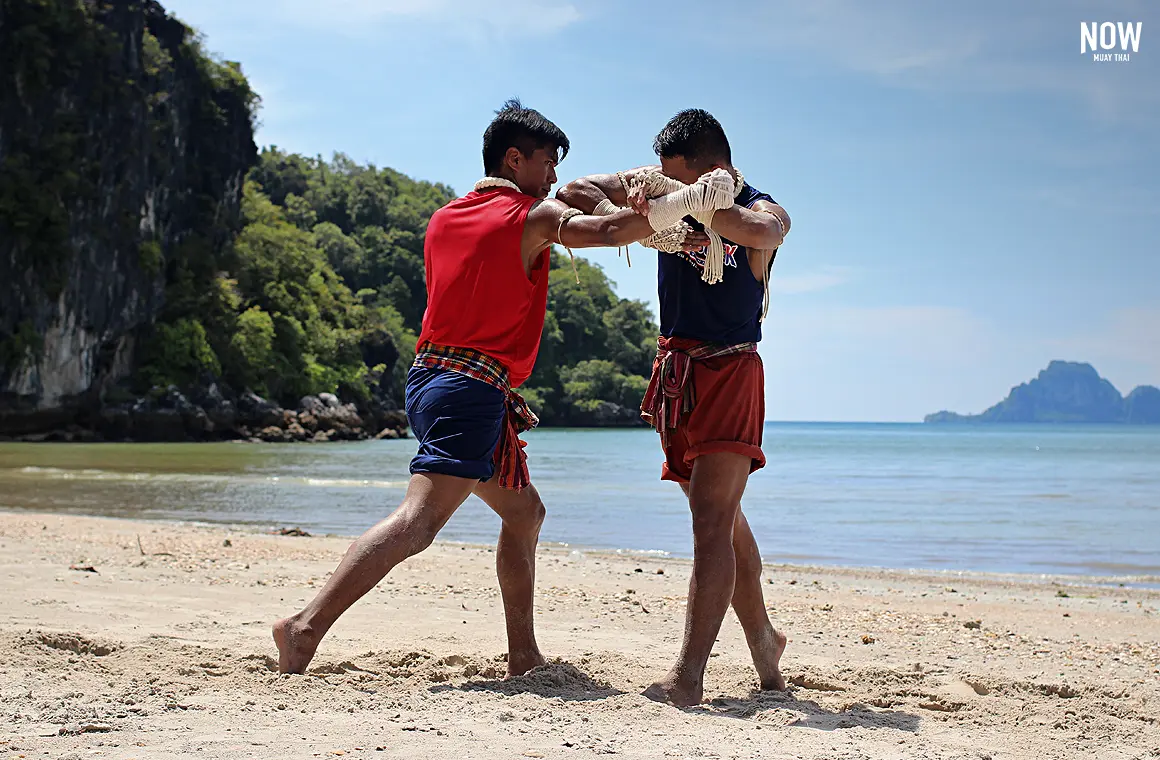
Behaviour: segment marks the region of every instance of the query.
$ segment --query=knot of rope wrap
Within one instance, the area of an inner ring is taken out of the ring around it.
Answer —
[[[637,242],[644,247],[650,248],[667,253],[677,253],[683,251],[683,245],[688,235],[693,231],[692,227],[682,220],[671,226]],[[632,188],[624,171],[619,171],[616,175],[620,182],[626,197],[632,193]]]

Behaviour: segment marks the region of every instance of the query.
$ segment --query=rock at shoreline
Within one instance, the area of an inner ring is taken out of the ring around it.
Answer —
[[[354,403],[343,403],[333,394],[303,397],[298,410],[286,409],[248,390],[233,399],[214,382],[187,395],[174,386],[153,389],[149,394],[131,401],[104,404],[96,410],[77,414],[75,419],[43,431],[23,432],[5,437],[9,440],[28,442],[84,442],[117,441],[162,442],[242,440],[282,443],[399,439],[408,437],[407,420],[402,412],[371,409],[361,411]]]

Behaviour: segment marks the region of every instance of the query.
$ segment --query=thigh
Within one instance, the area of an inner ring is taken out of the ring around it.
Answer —
[[[716,529],[732,531],[750,472],[751,459],[746,455],[727,452],[716,452],[702,455],[695,460],[687,489],[695,534],[701,529]]]

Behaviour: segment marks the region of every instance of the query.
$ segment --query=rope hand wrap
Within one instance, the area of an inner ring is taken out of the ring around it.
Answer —
[[[674,225],[638,242],[641,246],[667,253],[677,253],[683,251],[683,244],[688,234],[692,232],[692,227],[682,220]],[[619,171],[616,175],[627,198],[631,192],[631,186],[624,171]]]
[[[641,243],[645,246],[668,252],[678,252],[691,226],[681,220],[686,216],[691,216],[703,225],[710,242],[701,279],[709,284],[720,282],[724,273],[724,245],[720,235],[710,228],[715,211],[731,207],[744,184],[743,176],[738,172],[737,181],[725,169],[717,169],[699,178],[693,185],[687,185],[666,176],[658,170],[645,171],[628,182],[622,172],[619,176],[623,186],[630,186],[629,191],[641,188],[650,201],[649,224],[658,232]]]

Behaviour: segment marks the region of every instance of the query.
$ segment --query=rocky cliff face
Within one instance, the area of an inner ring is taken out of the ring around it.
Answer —
[[[1160,390],[1149,386],[1140,386],[1126,398],[1107,380],[1101,377],[1091,364],[1053,360],[1036,378],[1013,388],[1007,398],[978,415],[961,415],[946,411],[926,416],[927,423],[964,422],[1009,423],[1105,423],[1160,424]]]
[[[19,434],[61,426],[99,403],[105,390],[132,370],[138,335],[154,321],[163,307],[167,283],[192,269],[217,266],[237,230],[243,177],[256,158],[252,121],[253,95],[235,67],[208,59],[190,30],[152,1],[26,0],[0,3],[0,434]]]

